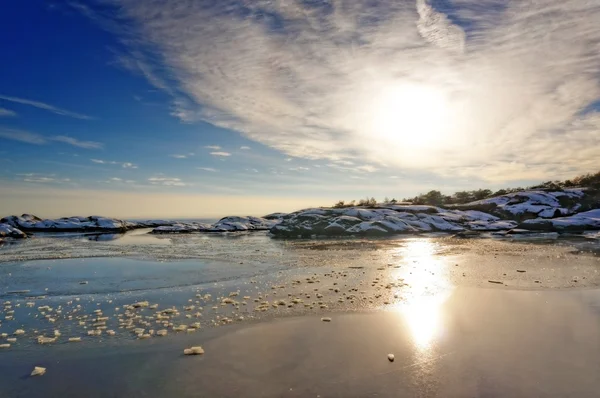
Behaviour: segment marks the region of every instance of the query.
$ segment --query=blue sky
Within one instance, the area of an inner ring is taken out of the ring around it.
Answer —
[[[368,6],[365,2],[263,1],[107,1],[11,2],[0,16],[0,49],[5,56],[0,72],[0,200],[2,213],[36,212],[43,216],[101,213],[121,217],[212,216],[287,211],[306,206],[327,205],[338,199],[404,197],[435,188],[443,191],[521,185],[593,171],[600,153],[598,103],[598,55],[589,55],[600,30],[595,23],[600,12],[582,1],[546,2],[542,10],[526,8],[517,0],[511,8],[499,0],[383,2]]]

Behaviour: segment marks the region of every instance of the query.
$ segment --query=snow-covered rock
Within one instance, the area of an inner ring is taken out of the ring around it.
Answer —
[[[176,224],[160,226],[155,228],[151,231],[154,234],[183,233],[206,232],[211,226],[207,224],[195,223],[174,223]]]
[[[210,232],[229,232],[238,231],[261,230],[268,230],[278,222],[277,220],[270,220],[263,218],[249,216],[247,217],[229,216],[221,219],[211,226],[208,230]]]
[[[162,226],[172,226],[178,224],[178,222],[177,221],[169,220],[159,220],[158,219],[154,220],[130,221],[126,222],[131,225],[134,228],[154,228]]]
[[[506,218],[511,218],[519,220],[524,220],[530,218],[553,218],[571,215],[576,213],[580,207],[580,200],[585,194],[584,189],[571,189],[560,191],[544,191],[534,190],[517,192],[477,201],[462,205],[454,206],[458,209],[484,209],[488,212]]]
[[[152,230],[153,234],[176,233],[212,232],[230,232],[249,231],[268,230],[280,221],[277,219],[268,219],[250,216],[246,217],[230,216],[221,219],[214,224],[210,225],[192,222],[188,223],[183,222],[174,224],[169,226],[161,226]]]
[[[19,229],[14,227],[11,225],[4,223],[0,223],[0,238],[4,238],[8,237],[11,238],[16,238],[18,239],[27,237],[27,235]]]
[[[263,216],[262,218],[269,220],[278,220],[284,217],[288,213],[275,212],[277,213],[273,213]]]
[[[557,231],[567,231],[571,232],[575,231],[596,230],[600,230],[600,209],[597,209],[579,213],[571,216],[548,219],[538,218],[525,221],[518,226],[521,228],[532,230]]]
[[[457,232],[464,230],[463,222],[479,220],[482,224],[488,220],[498,220],[493,216],[479,212],[469,213],[457,211],[448,211],[432,206],[421,206],[383,205],[379,207],[369,208],[360,207],[308,209],[289,214],[282,218],[281,222],[272,227],[270,231],[274,236],[293,237],[306,237],[314,235],[334,236],[355,235],[378,236],[405,233],[434,232],[434,231]]]
[[[81,216],[68,217],[56,219],[42,219],[36,216],[28,214],[24,214],[21,216],[10,216],[2,218],[0,222],[11,226],[25,232],[121,232],[132,229],[143,227],[135,223],[115,219],[98,216],[81,217]]]

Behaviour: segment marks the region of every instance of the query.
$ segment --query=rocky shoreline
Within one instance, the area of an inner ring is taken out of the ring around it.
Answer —
[[[372,206],[355,206],[339,208],[312,208],[289,213],[275,213],[261,217],[243,217],[233,216],[225,217],[213,224],[167,220],[129,221],[97,216],[53,219],[43,219],[33,215],[11,216],[0,219],[0,238],[20,239],[37,232],[122,233],[133,229],[152,228],[151,234],[162,234],[217,233],[251,231],[269,231],[272,237],[297,238],[359,236],[384,236],[400,234],[415,234],[435,232],[453,233],[463,237],[477,236],[484,231],[499,235],[520,235],[543,232],[560,233],[578,233],[593,230],[600,230],[600,202],[597,195],[589,195],[585,188],[555,191],[534,190],[508,194],[466,204],[444,208],[435,206],[403,204],[379,204]]]

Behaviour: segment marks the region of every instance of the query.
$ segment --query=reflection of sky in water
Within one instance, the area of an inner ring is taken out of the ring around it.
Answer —
[[[449,297],[453,287],[447,278],[447,264],[445,259],[436,255],[437,244],[431,240],[418,238],[404,241],[402,246],[395,249],[392,254],[399,262],[400,268],[394,268],[393,275],[394,279],[402,280],[409,285],[409,289],[403,288],[397,292],[399,296],[406,299],[399,304],[395,308],[403,318],[411,332],[415,345],[421,350],[428,350],[433,340],[442,332],[442,306]]]

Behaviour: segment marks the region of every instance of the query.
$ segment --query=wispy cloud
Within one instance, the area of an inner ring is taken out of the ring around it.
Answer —
[[[53,113],[78,119],[88,120],[93,119],[93,117],[63,109],[43,102],[32,100],[9,96],[4,95],[0,95],[0,100],[9,101],[15,103],[32,106],[41,109],[46,110]]]
[[[77,147],[87,149],[100,149],[104,146],[102,143],[91,141],[81,141],[71,137],[65,136],[52,136],[48,137],[32,132],[21,130],[0,128],[0,138],[32,144],[39,145],[44,145],[53,142],[59,142],[68,144]]]
[[[242,146],[241,145],[240,150],[251,150],[251,147],[247,146]]]
[[[293,167],[295,168],[290,168],[287,170],[294,171],[307,171],[311,169],[307,167]]]
[[[221,148],[220,146],[216,145],[206,145],[208,146],[204,146],[204,148],[214,150],[220,150]]]
[[[251,139],[296,157],[333,160],[343,159],[380,168],[417,169],[441,173],[451,169],[484,176],[499,173],[506,181],[533,167],[539,176],[557,172],[585,170],[600,151],[600,116],[596,104],[600,96],[600,25],[600,9],[595,3],[578,0],[548,0],[543,2],[491,0],[456,0],[449,2],[380,0],[375,6],[365,1],[294,2],[290,1],[240,1],[206,2],[117,0],[115,20],[133,22],[140,29],[127,32],[132,54],[147,46],[159,50],[159,58],[143,57],[156,71],[166,71],[177,84],[171,85],[162,80],[174,93],[174,114],[187,121],[201,120],[240,132]]]
[[[218,170],[214,168],[206,167],[197,167],[198,171],[199,170],[210,172],[217,172]]]
[[[54,174],[50,174],[28,173],[17,174],[17,176],[21,178],[23,182],[38,183],[66,183],[72,181],[68,178],[62,178],[58,177]]]
[[[184,154],[173,154],[169,156],[178,159],[184,159],[195,156],[195,153],[191,152],[190,153]]]
[[[220,151],[216,152],[210,152],[210,155],[214,156],[223,157],[227,157],[231,156],[231,153]]]
[[[42,136],[38,134],[29,132],[28,131],[8,129],[0,129],[0,138],[32,144],[39,145],[47,144],[47,140]]]
[[[69,136],[56,136],[51,138],[51,140],[66,143],[78,147],[86,149],[99,149],[103,148],[103,144],[98,142],[90,141],[81,141]]]
[[[4,108],[0,107],[0,117],[13,117],[17,115],[17,113],[11,110]]]
[[[138,165],[135,164],[130,162],[125,162],[111,161],[99,159],[92,158],[90,161],[97,164],[120,165],[123,168],[137,169]]]
[[[154,177],[148,178],[148,182],[153,185],[174,186],[184,186],[189,185],[185,183],[179,178],[175,178],[160,176],[157,177]]]

